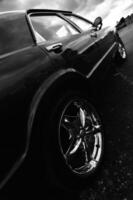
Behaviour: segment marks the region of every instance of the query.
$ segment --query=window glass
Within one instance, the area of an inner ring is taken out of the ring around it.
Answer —
[[[86,31],[92,29],[92,27],[91,23],[87,22],[86,21],[79,18],[75,16],[67,16],[67,18],[68,18],[76,24],[82,31]]]
[[[46,15],[42,16],[31,16],[31,21],[35,31],[35,35],[37,39],[38,42],[49,40],[55,40],[60,38],[67,37],[73,35],[78,34],[78,31],[76,29],[63,19],[55,15],[50,15],[52,16]]]

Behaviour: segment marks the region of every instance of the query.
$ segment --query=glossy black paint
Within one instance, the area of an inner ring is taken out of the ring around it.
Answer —
[[[1,128],[0,139],[0,158],[1,162],[0,167],[1,174],[0,172],[1,189],[14,172],[17,167],[24,159],[29,149],[29,145],[32,132],[32,128],[39,103],[41,99],[45,97],[46,92],[60,79],[65,81],[65,77],[73,76],[78,77],[78,80],[83,79],[85,80],[94,78],[98,84],[104,77],[104,72],[106,72],[110,62],[117,48],[117,36],[114,31],[108,32],[106,28],[96,32],[96,37],[92,36],[90,32],[82,32],[78,30],[78,34],[71,37],[52,42],[51,40],[44,43],[36,44],[35,39],[34,31],[31,25],[29,15],[32,13],[59,13],[64,19],[66,14],[72,14],[71,12],[44,10],[30,10],[26,12],[6,12],[0,15],[0,95],[0,124]],[[49,46],[60,42],[62,43],[62,47],[59,52],[49,51],[47,50]],[[70,20],[66,19],[73,27],[74,25]],[[76,24],[74,29],[77,29]]]

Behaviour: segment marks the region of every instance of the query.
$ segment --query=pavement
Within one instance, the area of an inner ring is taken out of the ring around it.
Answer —
[[[44,191],[45,198],[39,198],[40,193],[37,190],[36,195],[37,199],[50,199],[51,193],[53,194],[53,199],[86,200],[133,200],[133,36],[133,24],[120,31],[120,35],[126,47],[128,55],[128,59],[124,64],[120,65],[115,65],[115,71],[110,77],[108,83],[104,89],[104,94],[101,102],[100,103],[100,110],[104,125],[105,129],[105,151],[102,164],[100,169],[98,173],[91,182],[88,181],[88,186],[81,191],[75,193],[73,192],[68,194],[62,193],[58,191],[51,190],[46,194],[50,196],[46,196]],[[25,197],[31,199],[36,196],[33,194],[36,190],[35,184],[33,181],[32,184],[28,181],[30,175],[24,174],[26,170],[22,167],[17,173],[15,179],[12,179],[9,183],[4,189],[0,197],[1,200],[16,199],[24,199]]]
[[[82,200],[133,200],[133,36],[133,24],[120,31],[120,35],[126,47],[128,55],[127,61],[123,65],[115,66],[116,70],[110,78],[106,87],[104,91],[104,97],[101,106],[101,112],[105,128],[105,151],[102,165],[101,170],[96,178],[93,183],[89,184],[87,188],[80,192],[79,199]]]

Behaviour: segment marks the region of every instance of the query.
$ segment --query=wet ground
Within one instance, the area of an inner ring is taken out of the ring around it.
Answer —
[[[84,200],[133,200],[133,36],[133,25],[131,25],[121,31],[120,34],[124,42],[127,49],[128,55],[128,59],[125,63],[120,66],[116,66],[116,71],[112,75],[109,80],[108,84],[104,91],[104,96],[103,100],[101,104],[101,116],[102,116],[105,128],[105,151],[101,168],[95,179],[90,184],[88,181],[88,186],[81,191],[75,194],[75,193],[66,194],[59,191],[55,191],[51,189],[49,193],[47,193],[50,197],[43,196],[49,200],[52,192],[54,199]],[[30,174],[24,173],[28,169],[21,168],[17,173],[15,178],[11,180],[4,190],[0,198],[2,200],[14,199],[31,198],[36,196],[34,196],[36,189],[36,182],[29,182]],[[36,195],[37,199],[45,199],[38,196],[41,196],[37,190]]]
[[[105,149],[104,160],[103,165],[101,171],[98,175],[97,179],[84,190],[80,194],[80,199],[83,200],[133,200],[133,36],[133,25],[130,26],[122,30],[121,30],[120,34],[124,42],[127,49],[128,55],[128,60],[122,65],[116,67],[116,71],[110,79],[109,85],[106,89],[104,94],[103,107],[101,111],[105,127]]]

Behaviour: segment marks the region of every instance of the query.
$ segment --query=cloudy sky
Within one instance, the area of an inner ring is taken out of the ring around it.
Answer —
[[[42,8],[59,9],[70,10],[83,16],[93,21],[97,16],[101,16],[104,20],[104,25],[115,25],[118,20],[123,16],[125,17],[129,14],[133,13],[133,0],[0,0],[0,11],[11,10],[19,9],[38,8]]]

